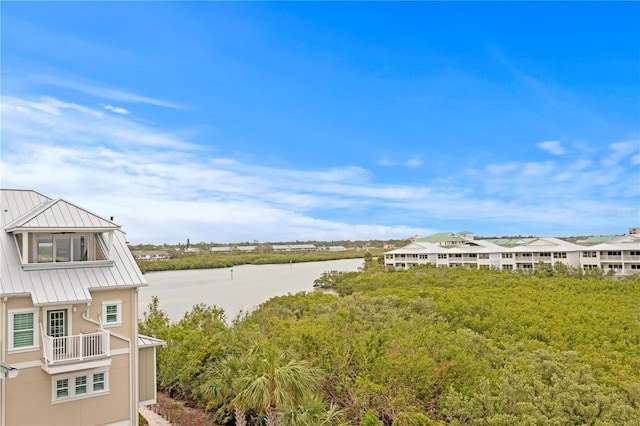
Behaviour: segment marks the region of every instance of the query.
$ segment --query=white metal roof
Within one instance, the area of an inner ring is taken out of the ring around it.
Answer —
[[[0,191],[0,272],[0,296],[23,296],[30,295],[35,306],[69,303],[84,303],[90,301],[92,290],[146,286],[146,282],[127,246],[125,233],[120,230],[120,226],[112,222],[61,199],[54,200],[35,191],[25,190],[4,190]],[[81,265],[71,263],[46,269],[24,270],[18,250],[11,231],[51,232],[55,231],[102,232],[113,232],[112,248],[108,258],[113,262],[106,262],[90,267],[76,267]]]
[[[150,336],[139,334],[138,335],[138,347],[141,348],[147,347],[162,346],[166,345],[166,342],[160,339],[155,338]]]
[[[576,252],[585,250],[584,246],[572,243],[553,237],[545,237],[543,238],[536,238],[526,242],[526,243],[515,247],[503,249],[504,252],[513,252],[517,253],[532,252]]]

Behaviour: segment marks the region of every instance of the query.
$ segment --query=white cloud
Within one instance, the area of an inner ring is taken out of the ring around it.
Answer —
[[[1,162],[3,187],[34,188],[52,197],[63,197],[104,216],[113,216],[123,225],[132,243],[171,243],[187,239],[222,242],[327,239],[405,238],[414,234],[424,235],[440,228],[445,221],[459,221],[462,229],[483,223],[545,226],[591,229],[597,224],[606,224],[601,213],[604,205],[611,209],[627,209],[635,200],[630,194],[639,190],[636,175],[629,174],[623,166],[602,167],[586,157],[566,163],[510,161],[502,164],[477,165],[473,179],[465,178],[466,166],[461,164],[459,177],[449,168],[444,176],[432,176],[433,188],[417,183],[400,184],[374,181],[371,171],[358,165],[310,170],[272,167],[239,161],[217,147],[215,156],[206,148],[190,142],[183,132],[168,132],[132,119],[127,115],[106,113],[103,108],[93,108],[52,98],[26,99],[4,96],[2,100],[3,138]],[[611,150],[615,153],[629,153],[629,145],[613,144]],[[417,156],[401,164],[419,163]]]
[[[40,74],[31,76],[35,83],[43,84],[71,89],[80,92],[106,99],[131,103],[140,103],[164,107],[174,109],[186,109],[182,105],[137,94],[118,89],[106,87],[101,84],[90,82],[81,82],[79,78],[73,79],[62,78],[57,76]]]
[[[541,163],[537,162],[528,162],[524,164],[522,171],[523,175],[528,176],[535,176],[537,177],[546,175],[550,173],[554,167],[552,162],[545,162]]]
[[[486,169],[489,174],[494,175],[498,175],[513,171],[518,168],[518,164],[514,162],[503,164],[491,164],[487,165]]]
[[[395,161],[388,158],[383,158],[379,160],[377,164],[381,166],[391,167],[395,167],[400,166],[414,168],[423,165],[423,162],[421,158],[417,156],[415,156],[403,161]]]
[[[612,166],[617,164],[624,158],[634,153],[640,149],[640,141],[625,141],[621,142],[617,142],[609,145],[611,151],[609,156],[603,160],[603,165],[608,166]]]
[[[103,105],[103,108],[111,111],[115,113],[121,114],[125,114],[125,115],[130,113],[127,109],[110,105]]]
[[[566,151],[561,145],[559,141],[545,141],[537,144],[536,145],[540,148],[554,155],[562,155],[566,153]]]

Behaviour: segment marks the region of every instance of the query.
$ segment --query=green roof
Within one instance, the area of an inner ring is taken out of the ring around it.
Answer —
[[[619,235],[606,235],[604,236],[590,236],[583,240],[580,240],[581,243],[594,244],[601,243],[605,243],[616,239],[622,237]]]
[[[421,242],[439,243],[442,242],[457,242],[466,241],[465,239],[452,233],[446,232],[438,233],[416,240],[416,241]]]

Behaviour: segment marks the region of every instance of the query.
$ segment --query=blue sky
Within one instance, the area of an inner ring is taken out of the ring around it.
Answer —
[[[55,198],[61,197],[123,224],[131,243],[217,242],[388,239],[467,229],[479,236],[524,235],[559,236],[623,233],[640,222],[640,2],[471,2],[1,2],[1,93],[2,97],[1,184],[4,188],[30,188]]]

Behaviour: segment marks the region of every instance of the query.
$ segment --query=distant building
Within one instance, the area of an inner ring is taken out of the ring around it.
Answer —
[[[449,246],[453,245],[464,244],[469,239],[464,236],[458,234],[444,232],[440,233],[437,233],[426,237],[420,238],[413,242],[425,242],[435,244],[441,246]]]
[[[613,276],[622,276],[640,272],[640,235],[634,234],[622,236],[588,237],[582,244],[572,243],[558,238],[548,237],[538,237],[495,239],[489,240],[481,239],[461,241],[455,235],[442,233],[431,237],[431,242],[420,239],[401,248],[384,252],[385,266],[400,269],[405,269],[422,264],[430,263],[438,267],[452,267],[461,266],[471,268],[486,268],[512,270],[517,269],[529,269],[534,270],[541,264],[554,264],[559,262],[565,265],[585,269],[600,268],[606,273],[613,270]]]
[[[132,255],[138,260],[144,260],[153,261],[162,260],[166,260],[170,258],[169,253],[162,251],[131,251]]]
[[[639,227],[635,227],[633,228],[629,228],[629,234],[635,235],[639,235],[640,233],[640,229]]]
[[[273,252],[313,252],[317,251],[316,246],[312,244],[293,244],[289,245],[272,245]]]
[[[219,246],[215,247],[211,247],[210,250],[211,253],[228,253],[231,251],[231,247],[229,246]]]

